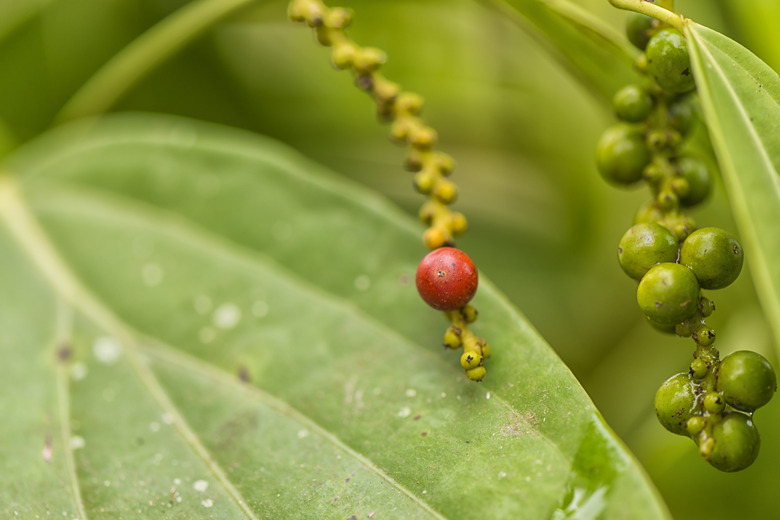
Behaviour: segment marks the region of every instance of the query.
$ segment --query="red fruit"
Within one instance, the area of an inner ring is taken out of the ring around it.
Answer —
[[[449,311],[463,308],[473,297],[478,287],[478,275],[476,267],[468,255],[456,248],[450,247],[442,247],[432,251],[422,259],[418,267],[416,278],[416,283],[418,291],[423,300],[436,310]]]

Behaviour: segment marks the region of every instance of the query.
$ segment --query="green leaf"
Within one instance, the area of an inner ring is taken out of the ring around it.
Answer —
[[[609,102],[620,87],[637,80],[633,67],[634,59],[638,53],[619,32],[581,7],[566,0],[482,0],[507,16],[510,20],[527,29],[566,69],[600,100]]]
[[[419,227],[383,200],[343,180],[275,142],[241,132],[169,117],[126,115],[64,128],[31,144],[7,161],[0,191],[0,223],[3,362],[0,379],[12,418],[0,426],[5,485],[0,490],[1,515],[107,518],[160,516],[228,518],[668,518],[668,513],[642,471],[607,426],[573,376],[527,322],[486,280],[475,299],[482,316],[474,331],[490,340],[493,352],[484,384],[467,381],[456,353],[440,348],[445,320],[421,303],[411,281],[422,250]]]
[[[723,172],[723,177],[757,291],[768,322],[773,328],[776,348],[780,348],[780,265],[777,261],[780,256],[780,235],[777,230],[780,219],[780,136],[777,129],[780,118],[780,76],[749,51],[734,41],[710,29],[688,21],[686,28],[693,70],[714,149]]]

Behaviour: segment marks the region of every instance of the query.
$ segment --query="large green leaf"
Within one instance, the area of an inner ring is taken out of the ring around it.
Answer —
[[[1,515],[86,517],[267,518],[662,518],[669,516],[641,469],[613,435],[573,376],[531,327],[488,282],[483,283],[475,302],[484,317],[474,327],[494,347],[484,384],[467,382],[456,355],[439,347],[445,321],[420,302],[411,280],[421,249],[418,227],[382,200],[342,180],[274,142],[232,130],[167,117],[117,116],[99,123],[68,127],[27,146],[9,160],[0,190],[2,323],[0,379],[9,417],[1,427],[5,485],[0,488]]]
[[[776,346],[780,349],[780,262],[780,232],[780,134],[777,129],[780,118],[780,76],[741,45],[715,31],[689,21],[686,28],[691,54],[691,60],[704,114],[706,119],[714,148],[723,172],[724,180],[758,293],[768,321],[773,328]]]

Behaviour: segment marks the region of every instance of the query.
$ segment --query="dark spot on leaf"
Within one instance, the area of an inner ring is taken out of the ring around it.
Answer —
[[[423,431],[425,432],[421,432],[421,436],[423,436],[423,437],[427,436],[427,432]]]
[[[661,308],[663,304],[661,301],[656,301],[655,303],[655,307],[657,308]]]
[[[682,71],[682,75],[687,76],[691,75],[690,74],[690,72],[689,68],[687,68]]]
[[[250,381],[250,378],[249,373],[247,368],[243,366],[241,366],[238,370],[238,377],[241,382],[246,383]]]
[[[415,421],[420,419],[421,418],[421,414],[417,414],[413,417],[413,421],[414,419]]]

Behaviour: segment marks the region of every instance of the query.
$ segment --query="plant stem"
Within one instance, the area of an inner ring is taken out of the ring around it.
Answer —
[[[76,92],[55,117],[55,123],[61,123],[68,120],[105,112],[134,85],[158,66],[223,18],[252,3],[257,0],[195,0],[154,25],[130,43],[103,66]]]
[[[640,13],[656,18],[682,32],[684,29],[684,16],[672,12],[673,4],[673,0],[660,0],[657,5],[646,0],[609,0],[611,4],[615,7]]]

